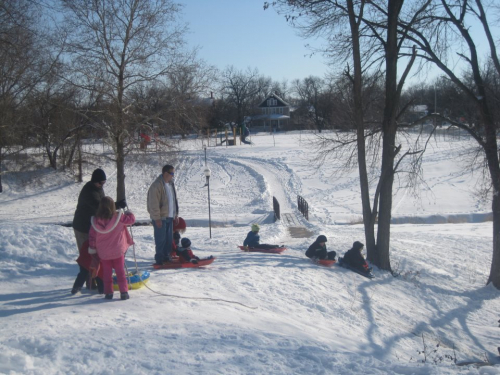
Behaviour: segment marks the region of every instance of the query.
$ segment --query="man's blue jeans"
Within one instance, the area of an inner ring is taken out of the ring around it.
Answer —
[[[155,220],[152,220],[152,224],[154,228],[154,235],[156,252],[155,257],[155,261],[160,264],[166,261],[171,259],[172,246],[173,238],[173,218],[162,218],[162,227],[160,228],[157,227]]]

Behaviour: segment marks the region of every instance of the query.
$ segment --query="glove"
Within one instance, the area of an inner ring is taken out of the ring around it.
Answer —
[[[99,270],[100,262],[100,260],[97,254],[92,254],[91,257],[91,263],[89,269],[91,276],[91,278],[95,278],[96,277]]]
[[[125,199],[124,199],[117,201],[115,204],[116,208],[118,209],[123,208],[123,209],[127,207],[127,203]]]
[[[194,264],[198,264],[198,260],[197,260],[193,258],[193,259],[190,260],[190,262]]]

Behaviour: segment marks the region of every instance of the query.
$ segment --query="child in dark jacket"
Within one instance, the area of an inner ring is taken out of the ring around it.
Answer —
[[[247,249],[250,248],[268,249],[272,249],[280,247],[279,245],[264,244],[260,244],[260,237],[258,233],[260,229],[259,225],[257,224],[252,224],[251,229],[243,243],[243,244]]]
[[[79,292],[82,288],[85,282],[91,278],[89,275],[93,277],[92,273],[96,273],[95,278],[96,283],[99,294],[104,294],[103,278],[103,274],[102,267],[99,267],[99,261],[94,266],[92,257],[88,251],[89,246],[89,242],[85,241],[82,245],[79,250],[79,256],[77,260],[76,260],[80,268],[80,272],[78,274],[76,278],[72,289],[70,294],[75,294]]]
[[[359,271],[363,273],[367,273],[371,272],[371,269],[361,253],[364,246],[361,242],[355,241],[352,248],[346,252],[342,260],[342,262],[347,264],[350,267]]]
[[[323,260],[327,259],[330,260],[335,260],[336,252],[332,251],[328,252],[326,248],[326,244],[327,240],[326,236],[321,235],[317,237],[315,242],[310,246],[306,252],[306,256],[312,259]]]
[[[187,238],[182,238],[181,243],[180,241],[181,247],[178,247],[177,252],[179,255],[179,262],[183,263],[190,262],[194,264],[197,264],[200,259],[200,258],[194,255],[190,247],[191,245],[191,241]]]

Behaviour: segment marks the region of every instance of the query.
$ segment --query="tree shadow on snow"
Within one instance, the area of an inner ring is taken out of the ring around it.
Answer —
[[[369,294],[371,288],[376,285],[389,284],[397,280],[387,273],[387,277],[382,278],[378,277],[374,279],[363,282],[357,288],[363,302],[362,306],[366,314],[366,317],[370,325],[366,333],[366,338],[370,341],[371,349],[371,353],[367,352],[377,358],[384,358],[388,356],[399,341],[405,339],[415,339],[416,336],[420,336],[424,333],[431,335],[439,336],[439,341],[450,348],[454,347],[457,342],[462,343],[461,338],[455,335],[455,339],[447,337],[442,337],[442,333],[438,334],[435,332],[448,332],[451,336],[456,329],[451,323],[456,319],[460,325],[463,333],[469,336],[471,342],[467,347],[472,347],[479,352],[488,352],[491,358],[496,355],[482,345],[481,343],[471,331],[467,325],[467,317],[476,311],[480,310],[482,306],[486,301],[498,298],[498,294],[487,286],[472,290],[461,292],[441,288],[435,285],[430,286],[433,290],[434,294],[428,298],[433,298],[431,302],[426,301],[426,306],[435,307],[434,316],[436,317],[427,319],[417,324],[407,332],[388,337],[380,344],[376,342],[376,331],[378,326],[374,314],[372,299]],[[436,301],[440,294],[445,296],[464,298],[466,302],[448,311],[444,311]],[[416,352],[414,357],[418,356]]]

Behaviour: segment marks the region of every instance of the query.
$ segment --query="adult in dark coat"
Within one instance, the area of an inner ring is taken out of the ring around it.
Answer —
[[[78,249],[80,250],[84,242],[88,240],[88,236],[91,224],[91,217],[94,216],[101,200],[105,195],[103,187],[106,181],[106,173],[101,169],[99,168],[94,170],[90,181],[86,183],[79,194],[77,206],[74,216],[73,223],[73,227]]]
[[[312,259],[316,259],[323,260],[327,259],[330,260],[335,260],[336,252],[332,251],[328,252],[326,248],[326,244],[327,240],[326,236],[322,235],[317,237],[315,242],[310,246],[306,252],[306,256]]]
[[[368,264],[363,256],[361,252],[364,246],[361,242],[355,241],[352,248],[346,252],[342,260],[342,261],[349,265],[349,267],[353,268],[361,272],[367,273],[371,271]]]

